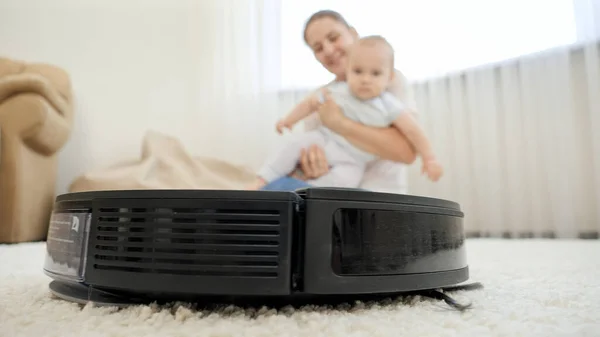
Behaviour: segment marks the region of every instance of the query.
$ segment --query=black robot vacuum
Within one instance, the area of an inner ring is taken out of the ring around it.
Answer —
[[[371,192],[362,190],[322,188],[305,188],[293,192],[218,190],[142,190],[85,192],[64,194],[56,198],[47,236],[47,253],[43,271],[51,278],[50,289],[54,295],[73,302],[121,305],[166,301],[218,302],[263,304],[274,301],[282,303],[329,301],[335,298],[350,301],[367,296],[385,296],[408,293],[431,294],[452,303],[442,290],[465,289],[472,285],[462,285],[469,277],[462,212],[457,202],[417,196]]]

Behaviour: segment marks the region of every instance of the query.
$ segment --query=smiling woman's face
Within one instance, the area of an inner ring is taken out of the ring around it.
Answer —
[[[313,21],[306,27],[305,38],[308,45],[312,50],[317,60],[330,72],[335,75],[337,80],[344,80],[346,71],[347,61],[347,49],[355,42],[357,35],[354,29],[348,27],[344,24],[330,17],[321,17]]]

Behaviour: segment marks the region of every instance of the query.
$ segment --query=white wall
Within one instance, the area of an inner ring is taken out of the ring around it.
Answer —
[[[65,68],[72,77],[75,100],[75,126],[71,139],[61,153],[58,193],[63,193],[75,177],[89,170],[103,167],[124,159],[139,157],[142,138],[146,130],[153,129],[178,137],[192,153],[205,155],[230,156],[234,151],[236,139],[225,151],[222,143],[217,146],[208,145],[209,140],[215,140],[216,132],[225,129],[219,110],[208,108],[211,98],[207,96],[206,89],[223,82],[214,82],[215,32],[209,28],[214,22],[214,5],[211,1],[127,0],[82,1],[78,0],[1,0],[0,5],[0,55],[28,61],[52,63]]]

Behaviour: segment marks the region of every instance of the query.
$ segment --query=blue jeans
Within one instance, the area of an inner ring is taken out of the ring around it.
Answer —
[[[282,177],[275,180],[271,182],[264,186],[261,190],[272,191],[294,191],[297,189],[308,187],[311,187],[311,185],[302,180],[294,178],[289,177],[285,176],[287,177]]]

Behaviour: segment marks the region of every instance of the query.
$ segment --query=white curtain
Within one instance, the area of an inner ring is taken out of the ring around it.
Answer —
[[[279,63],[280,59],[279,0],[199,0],[194,2],[193,17],[190,21],[190,30],[200,32],[203,41],[190,42],[190,45],[201,64],[197,66],[198,94],[196,99],[199,114],[205,115],[207,124],[198,126],[198,139],[201,144],[210,145],[211,151],[203,149],[203,153],[254,167],[259,166],[271,147],[272,142],[278,139],[274,126],[277,119],[289,106],[284,106],[278,96],[281,80]]]
[[[446,169],[446,177],[434,185],[420,177],[417,166],[410,167],[410,193],[448,198],[460,202],[465,212],[468,231],[480,235],[546,236],[571,237],[600,230],[600,165],[600,140],[598,136],[600,111],[598,43],[558,50],[489,67],[414,84],[423,122]]]
[[[440,183],[432,184],[420,177],[417,166],[410,167],[410,193],[448,198],[460,202],[466,214],[467,231],[472,235],[553,237],[597,237],[600,227],[600,113],[599,7],[599,1],[575,1],[578,36],[577,43],[491,65],[466,70],[437,78],[414,83],[423,122],[446,168],[446,176]]]

